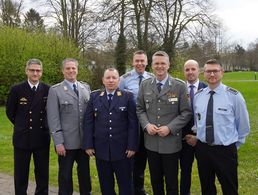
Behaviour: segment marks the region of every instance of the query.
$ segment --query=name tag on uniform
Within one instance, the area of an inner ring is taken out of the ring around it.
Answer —
[[[175,97],[168,98],[168,101],[171,102],[177,102],[178,100],[178,98],[176,97]]]
[[[126,107],[119,107],[119,110],[124,111]]]

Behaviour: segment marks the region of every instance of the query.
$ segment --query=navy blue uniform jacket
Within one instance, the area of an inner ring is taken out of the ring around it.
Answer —
[[[133,94],[130,92],[117,89],[115,92],[111,105],[108,104],[107,95],[105,91],[98,90],[91,93],[91,96],[86,110],[84,124],[84,149],[95,149],[95,157],[101,160],[112,161],[120,160],[126,158],[126,150],[137,151],[138,147],[139,138],[138,121],[136,114],[136,106],[133,98]]]
[[[14,126],[13,139],[13,143],[14,147],[25,149],[36,149],[44,147],[50,145],[50,137],[47,123],[46,110],[46,105],[48,94],[49,86],[45,84],[40,82],[37,89],[35,96],[27,81],[26,81],[12,87],[9,94],[6,106],[6,112],[7,116]]]
[[[193,114],[191,119],[183,129],[182,132],[182,138],[183,138],[188,134],[193,134],[191,135],[195,134],[192,130],[192,128],[194,124],[194,117]],[[198,90],[204,88],[208,87],[207,86],[204,82],[200,81],[198,86]]]

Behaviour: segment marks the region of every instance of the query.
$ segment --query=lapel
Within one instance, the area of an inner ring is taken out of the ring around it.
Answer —
[[[161,91],[159,95],[159,97],[162,96],[168,92],[171,88],[171,77],[168,77],[168,78],[165,84],[161,90]]]
[[[106,107],[107,111],[109,109],[109,105],[107,97],[107,94],[105,90],[102,90],[99,95],[100,97],[99,96],[101,103]]]
[[[114,106],[118,104],[120,97],[119,97],[120,96],[122,96],[123,95],[121,91],[117,89],[114,94],[113,99],[111,102],[111,104],[109,108],[109,110],[111,110],[115,107]],[[118,97],[118,95],[119,92],[119,94],[120,95]]]
[[[37,105],[39,101],[43,99],[44,92],[43,87],[41,83],[39,83],[38,87],[35,94],[34,93],[34,97],[32,91],[29,85],[29,89],[31,94],[32,100],[32,104],[31,102],[30,108],[33,109],[33,107]]]
[[[152,90],[154,94],[159,95],[159,94],[156,83],[156,79],[154,78],[153,77],[151,84],[151,90]]]
[[[63,88],[66,94],[67,94],[75,98],[76,99],[78,99],[78,96],[76,94],[71,88],[64,80],[62,83],[63,84]],[[80,95],[80,92],[79,93]]]

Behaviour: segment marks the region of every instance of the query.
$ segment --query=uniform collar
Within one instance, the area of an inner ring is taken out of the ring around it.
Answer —
[[[216,89],[211,90],[208,85],[207,89],[206,87],[207,91],[206,89],[206,94],[209,94],[210,90],[211,91],[215,91],[215,93],[220,94],[221,94],[221,93],[223,90],[225,85],[221,83],[215,88]]]
[[[28,79],[28,83],[31,89],[32,88],[33,88],[35,85],[36,89],[38,89],[39,81],[36,85],[32,84]]]
[[[195,86],[196,89],[198,89],[199,83],[199,78],[194,84],[190,84],[187,80],[186,82],[188,89],[191,85]]]
[[[135,79],[139,78],[140,74],[139,73],[138,74],[134,68],[132,71],[133,78]],[[142,73],[143,78],[147,78],[147,73],[145,70],[143,74]]]
[[[73,84],[75,84],[78,90],[78,84],[76,80],[74,83],[69,81],[65,79],[64,82],[69,85],[72,90],[73,88]]]

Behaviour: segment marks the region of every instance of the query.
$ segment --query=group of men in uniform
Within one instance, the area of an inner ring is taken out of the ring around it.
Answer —
[[[243,143],[250,130],[248,114],[245,102],[240,92],[222,84],[223,68],[217,60],[208,60],[204,67],[204,76],[208,85],[199,80],[199,64],[193,60],[188,60],[184,66],[185,82],[170,76],[168,72],[170,66],[169,57],[164,51],[158,51],[152,55],[152,66],[153,74],[145,71],[147,64],[147,54],[141,50],[134,53],[133,58],[133,69],[120,77],[118,71],[112,67],[105,70],[102,80],[104,88],[91,92],[90,87],[87,83],[77,81],[78,67],[77,60],[69,58],[64,60],[62,64],[63,81],[51,87],[39,81],[43,71],[42,63],[36,59],[29,60],[26,65],[27,81],[12,87],[9,94],[6,109],[7,116],[14,125],[13,141],[14,149],[14,164],[15,194],[26,194],[28,183],[30,159],[33,154],[36,184],[35,194],[48,194],[49,151],[50,131],[58,158],[59,169],[58,176],[59,194],[72,195],[73,191],[72,169],[76,161],[80,194],[85,195],[92,192],[90,173],[89,157],[95,156],[101,191],[103,195],[115,195],[115,176],[118,185],[119,195],[142,195],[147,194],[144,187],[144,173],[147,161],[149,166],[152,189],[154,195],[173,194],[190,194],[192,163],[196,155],[201,184],[202,194],[216,194],[215,175],[219,180],[224,194],[237,194],[238,187],[237,176],[237,148]],[[180,191],[178,187],[178,160],[181,168]]]

